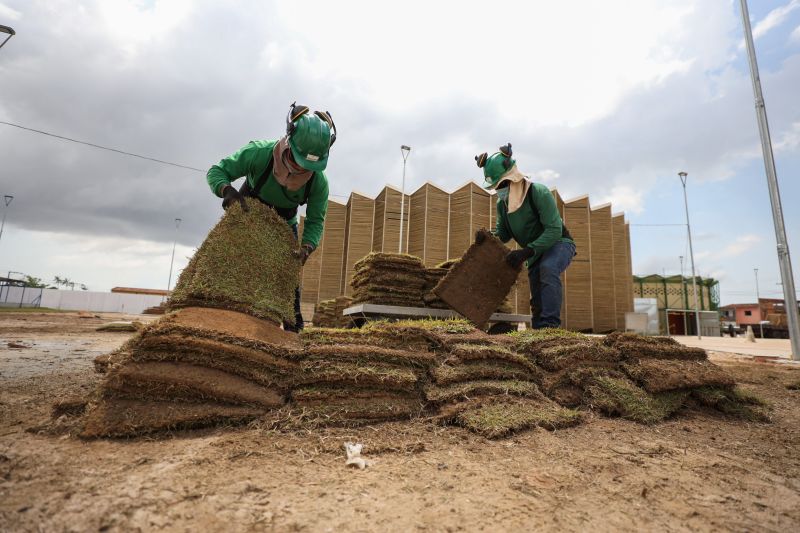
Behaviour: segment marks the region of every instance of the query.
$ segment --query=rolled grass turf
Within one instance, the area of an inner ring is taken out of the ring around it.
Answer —
[[[443,386],[429,384],[424,387],[425,398],[430,402],[437,403],[445,403],[459,401],[466,401],[481,397],[491,396],[496,397],[506,395],[540,398],[544,396],[534,382],[514,380],[475,380]]]
[[[689,391],[683,390],[671,391],[655,395],[651,395],[631,381],[625,378],[605,377],[598,377],[586,390],[588,398],[587,402],[591,407],[611,416],[617,416],[645,424],[653,424],[659,422],[672,415],[682,407],[689,395]]]
[[[486,402],[479,402],[475,405],[468,405],[458,411],[452,418],[451,422],[489,439],[495,439],[505,437],[523,430],[539,427],[550,430],[574,426],[582,422],[582,415],[577,411],[564,408],[545,398],[537,399],[524,398],[512,399],[504,399]]]
[[[707,360],[649,359],[639,359],[623,364],[623,368],[630,378],[634,380],[650,393],[655,393],[678,389],[685,389],[706,386],[729,387],[735,384],[734,379],[722,368]]]
[[[566,344],[559,344],[540,349],[534,360],[543,368],[549,371],[559,371],[569,367],[584,366],[592,366],[598,364],[618,363],[622,356],[616,349],[607,347],[590,339],[578,341],[573,341]]]
[[[89,408],[83,420],[82,438],[115,437],[131,437],[173,430],[198,428],[222,424],[241,424],[256,418],[265,412],[263,408],[209,402],[199,403],[150,401],[111,398],[107,398]]]
[[[606,336],[603,344],[618,349],[625,359],[651,358],[687,360],[707,360],[707,355],[705,351],[699,348],[686,347],[678,343],[674,339],[666,337],[650,337],[627,333],[616,332]]]
[[[222,218],[210,232],[193,257],[189,267],[182,272],[168,302],[169,309],[194,306],[228,309],[245,313],[279,323],[294,320],[293,302],[295,289],[299,285],[300,261],[293,254],[297,247],[297,241],[286,222],[272,209],[256,200],[246,199],[250,211],[245,213],[237,203],[228,208]]]
[[[275,389],[263,386],[249,380],[219,370],[182,363],[166,362],[132,362],[112,370],[103,384],[102,391],[106,397],[117,397],[131,399],[200,402],[211,400],[216,402],[260,406],[267,408],[275,408],[284,405],[284,399],[281,393]]]
[[[541,374],[521,365],[504,360],[475,360],[454,364],[442,364],[432,367],[429,372],[434,384],[443,385],[470,381],[491,379],[494,380],[516,380],[541,382]]]
[[[738,387],[728,387],[704,386],[691,390],[691,396],[699,405],[716,410],[730,416],[753,422],[771,422],[770,406],[757,396]]]

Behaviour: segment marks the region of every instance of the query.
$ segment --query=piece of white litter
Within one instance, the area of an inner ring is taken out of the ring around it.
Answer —
[[[357,443],[345,442],[344,445],[347,457],[346,466],[355,467],[353,468],[364,469],[371,463],[360,455],[363,448],[363,444]]]

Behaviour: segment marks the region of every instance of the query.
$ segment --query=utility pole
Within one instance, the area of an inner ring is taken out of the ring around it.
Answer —
[[[755,105],[769,193],[777,244],[777,252],[783,288],[785,306],[787,313],[789,335],[791,340],[792,356],[795,361],[800,361],[800,317],[798,311],[797,299],[785,226],[767,117],[754,46],[748,8],[746,0],[740,0],[741,11],[755,101]]]
[[[403,253],[403,231],[405,224],[404,217],[405,183],[406,162],[411,149],[408,145],[401,145],[401,152],[403,159],[403,173],[402,178],[401,201],[400,224],[399,244],[398,253]]]
[[[756,285],[756,296],[757,296],[756,300],[758,308],[759,323],[760,329],[760,336],[762,339],[764,338],[763,333],[763,318],[761,315],[760,296],[759,291],[758,272],[758,268],[754,268],[755,277]]]
[[[0,240],[2,237],[3,231],[7,213],[9,207],[15,196],[9,195],[4,195],[4,203],[5,205],[3,211],[2,223],[0,223]]]
[[[176,229],[174,241],[169,272],[167,291],[171,290],[170,289],[171,281],[171,276],[173,268],[175,249],[176,249],[177,237],[178,229],[182,219],[178,218],[175,218],[175,229]]]
[[[688,202],[686,190],[686,182],[688,174],[682,171],[678,173],[683,187],[687,225],[691,265],[695,312],[697,335],[698,341],[702,338],[701,334],[699,308],[697,287],[695,271],[695,265],[693,253],[693,248],[691,230],[689,217]]]

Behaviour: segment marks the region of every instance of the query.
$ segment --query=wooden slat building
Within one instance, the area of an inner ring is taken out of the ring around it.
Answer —
[[[577,254],[568,270],[562,276],[564,295],[562,307],[562,325],[571,330],[603,332],[624,328],[625,313],[633,310],[634,291],[630,247],[630,229],[622,214],[613,214],[610,203],[591,208],[588,195],[564,201],[555,188],[553,194],[560,213],[576,242]],[[307,320],[311,320],[314,305],[320,301],[351,293],[350,284],[355,263],[370,251],[397,252],[400,238],[401,191],[387,185],[374,199],[354,191],[346,204],[330,200],[321,244],[304,267],[302,278],[302,309]],[[405,198],[404,216],[403,251],[420,257],[427,266],[434,266],[445,260],[459,258],[473,241],[475,231],[481,228],[494,229],[496,214],[495,197],[473,182],[469,182],[449,193],[431,183],[426,183]],[[517,313],[531,313],[527,272],[523,270],[511,296],[512,306]],[[517,248],[511,241],[508,247]]]

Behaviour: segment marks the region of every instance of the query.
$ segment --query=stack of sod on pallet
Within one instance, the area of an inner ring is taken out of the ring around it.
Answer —
[[[377,253],[373,252],[369,254],[355,264],[355,270],[351,283],[353,290],[353,302],[410,307],[423,307],[423,290],[426,284],[425,267],[419,258],[407,254]]]
[[[449,306],[437,295],[433,292],[433,288],[446,276],[452,266],[458,262],[457,258],[456,260],[449,260],[439,264],[432,268],[425,268],[425,284],[423,288],[423,301],[426,307],[442,309],[449,309]]]
[[[123,347],[97,363],[97,369],[106,372],[106,377],[87,408],[83,436],[127,436],[180,427],[202,426],[222,422],[239,422],[260,416],[267,410],[283,405],[294,375],[300,370],[295,356],[302,348],[296,336],[283,331],[278,324],[285,320],[293,320],[293,297],[299,278],[300,263],[292,254],[297,245],[288,225],[272,209],[252,200],[247,214],[235,203],[210,233],[181,275],[168,305],[171,312],[132,337]]]
[[[352,324],[352,320],[343,314],[344,310],[352,305],[352,298],[345,296],[341,296],[334,299],[324,300],[315,306],[313,321],[314,326],[319,327],[339,328],[348,327]]]

